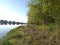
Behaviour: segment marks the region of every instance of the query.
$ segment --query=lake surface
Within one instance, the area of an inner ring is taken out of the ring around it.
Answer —
[[[7,34],[10,30],[19,26],[21,25],[0,25],[0,38],[1,38]]]

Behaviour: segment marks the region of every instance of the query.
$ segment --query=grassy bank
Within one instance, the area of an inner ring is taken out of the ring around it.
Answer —
[[[20,26],[16,28],[11,30],[11,31],[7,33],[6,37],[5,37],[0,41],[0,45],[33,45],[31,44],[36,45],[59,45],[60,43],[59,44],[60,40],[60,35],[59,37],[60,33],[60,29],[58,25],[42,25],[38,26],[34,25],[29,25],[31,26]]]

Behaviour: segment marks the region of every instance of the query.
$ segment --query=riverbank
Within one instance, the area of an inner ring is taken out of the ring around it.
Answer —
[[[44,45],[49,44],[47,45],[51,44],[55,44],[55,45],[59,44],[59,39],[60,35],[59,37],[60,30],[59,26],[54,24],[52,25],[53,24],[49,25],[42,25],[38,26],[34,25],[26,26],[20,26],[14,29],[13,29],[7,33],[6,37],[2,39],[2,41],[1,45],[30,45],[28,44],[33,45],[31,44],[35,45],[38,45],[39,44],[43,45],[46,44]],[[57,41],[58,39],[58,43]],[[41,42],[41,40],[42,40],[42,41]],[[51,43],[51,41],[52,41],[52,42]]]
[[[0,38],[4,38],[2,37],[5,36],[8,32],[17,27],[21,25],[0,25]]]

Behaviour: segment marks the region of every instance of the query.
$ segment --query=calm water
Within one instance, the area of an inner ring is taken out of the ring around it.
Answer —
[[[0,38],[1,38],[7,34],[10,30],[19,26],[21,25],[0,25]]]

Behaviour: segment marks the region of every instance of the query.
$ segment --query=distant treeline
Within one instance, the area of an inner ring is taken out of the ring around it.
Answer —
[[[9,24],[10,25],[16,25],[14,24],[18,25],[21,24],[25,24],[27,23],[20,22],[10,21],[4,20],[0,20],[0,25],[5,25]]]

